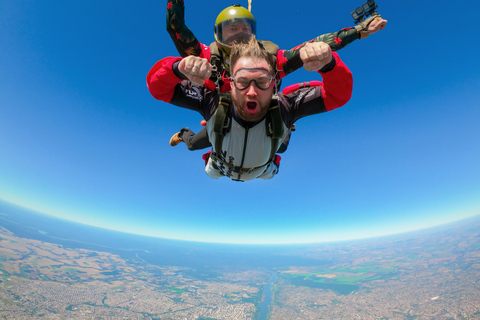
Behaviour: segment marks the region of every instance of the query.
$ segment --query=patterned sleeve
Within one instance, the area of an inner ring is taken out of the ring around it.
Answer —
[[[358,33],[356,29],[352,27],[348,28],[345,28],[337,32],[324,34],[317,37],[307,42],[318,42],[322,41],[326,43],[331,47],[332,51],[336,51],[341,49],[350,43],[359,38]],[[300,57],[299,50],[306,44],[302,42],[302,44],[289,50],[285,50],[279,51],[277,55],[278,59],[277,65],[281,71],[281,76],[284,76],[302,67],[303,63]]]
[[[171,37],[181,57],[185,57],[191,55],[200,56],[202,49],[201,43],[197,39],[190,29],[185,25],[184,14],[185,9],[183,0],[167,0],[167,16],[166,21],[167,27],[167,31]]]

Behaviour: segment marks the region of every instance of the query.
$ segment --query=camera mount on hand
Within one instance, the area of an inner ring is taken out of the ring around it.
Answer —
[[[378,7],[374,0],[367,0],[363,5],[352,12],[351,14],[355,21],[356,26],[354,28],[357,30],[359,39],[363,39],[369,36],[370,32],[369,32],[368,28],[370,24],[373,20],[382,20],[381,16],[376,12],[377,7]]]
[[[378,6],[375,2],[374,0],[367,0],[362,6],[357,8],[351,14],[356,24],[363,22],[364,20],[370,16],[375,16],[379,14],[376,11],[376,10]]]

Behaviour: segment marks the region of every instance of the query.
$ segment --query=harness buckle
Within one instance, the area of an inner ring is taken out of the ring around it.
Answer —
[[[268,124],[267,135],[269,136],[273,136],[273,127],[272,122],[269,122]]]
[[[225,122],[223,128],[225,131],[229,129],[228,128],[230,127],[231,118],[230,117],[226,117]]]
[[[218,70],[218,68],[214,63],[212,66],[212,70],[211,72],[212,76],[216,79],[214,82],[217,90],[218,90],[219,93],[222,83],[223,85],[222,76]]]

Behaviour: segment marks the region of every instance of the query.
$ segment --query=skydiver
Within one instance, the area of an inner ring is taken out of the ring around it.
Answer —
[[[351,96],[353,79],[350,71],[328,44],[321,42],[308,42],[299,50],[305,70],[317,71],[322,75],[323,85],[299,89],[288,95],[276,91],[276,65],[273,56],[261,47],[253,34],[248,44],[242,43],[234,44],[231,50],[232,84],[231,93],[221,93],[217,90],[209,90],[206,85],[212,73],[212,66],[209,59],[191,55],[184,58],[167,57],[157,62],[148,73],[147,78],[148,89],[155,98],[178,106],[199,112],[206,121],[206,129],[213,147],[210,153],[205,154],[205,171],[212,179],[225,176],[237,181],[251,180],[256,178],[271,179],[278,172],[280,157],[274,153],[291,126],[299,118],[332,110],[340,107],[347,103]],[[232,110],[232,116],[228,118],[231,124],[227,131],[217,130],[219,110]],[[273,126],[271,135],[269,131],[268,118]],[[278,96],[278,100],[271,98],[275,92]],[[231,101],[224,99],[231,95]],[[189,90],[195,86],[197,90]]]
[[[222,92],[230,91],[230,81],[229,62],[231,46],[234,41],[248,41],[251,36],[256,34],[256,20],[249,10],[238,5],[234,5],[226,8],[220,12],[216,19],[214,27],[214,35],[215,41],[208,47],[198,41],[190,29],[185,25],[184,16],[184,0],[168,0],[167,9],[167,29],[179,53],[183,57],[190,55],[199,56],[211,61],[217,68],[217,74],[207,81],[206,86],[211,90],[215,90],[215,81]],[[375,16],[368,19],[355,27],[345,28],[333,33],[323,34],[307,42],[317,42],[321,41],[327,43],[333,51],[339,50],[355,40],[362,39],[383,29],[388,21],[379,16]],[[276,77],[279,79],[303,66],[304,61],[300,57],[299,50],[306,44],[304,43],[290,50],[279,50],[278,46],[269,41],[259,41],[276,59]],[[196,134],[188,128],[183,128],[172,136],[169,142],[171,146],[175,146],[181,142],[185,143],[190,151],[211,147],[205,128]],[[281,153],[285,151],[288,145],[290,133],[278,151]],[[220,73],[221,79],[216,78]]]

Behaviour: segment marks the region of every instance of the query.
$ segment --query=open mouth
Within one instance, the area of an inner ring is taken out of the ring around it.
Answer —
[[[253,101],[250,101],[246,103],[247,111],[252,114],[256,112],[257,108],[257,102]]]

